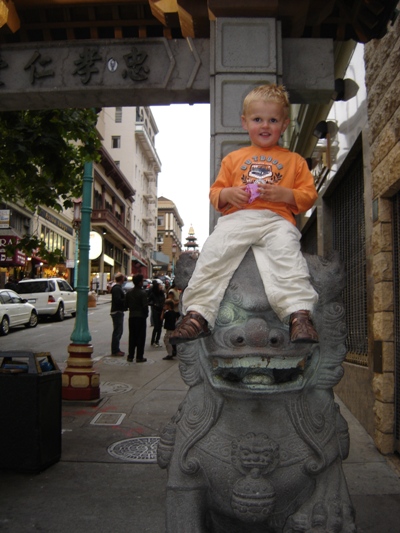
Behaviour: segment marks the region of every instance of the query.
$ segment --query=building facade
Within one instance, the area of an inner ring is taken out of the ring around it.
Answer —
[[[124,175],[136,193],[131,209],[127,214],[128,230],[132,232],[135,239],[135,243],[132,249],[130,274],[141,273],[146,277],[152,277],[154,263],[153,254],[156,250],[157,228],[157,188],[158,174],[161,169],[161,163],[155,148],[155,139],[158,129],[151,111],[149,107],[117,107],[113,108],[104,108],[99,119],[102,123],[101,132],[103,145],[109,154],[114,163]]]
[[[155,255],[155,259],[157,263],[156,268],[160,274],[166,274],[174,276],[175,265],[182,249],[182,230],[184,223],[175,204],[170,200],[162,196],[158,200],[157,233],[157,249]]]
[[[336,392],[373,438],[378,449],[386,454],[400,451],[400,300],[399,296],[400,204],[399,77],[400,17],[388,26],[388,34],[379,41],[373,40],[365,46],[351,41],[337,45],[336,80],[331,103],[319,106],[294,106],[295,117],[289,137],[289,147],[307,157],[316,181],[319,198],[314,208],[298,220],[302,232],[303,251],[327,256],[334,250],[338,252],[346,268],[347,282],[343,295],[347,315],[348,351],[344,365],[344,376],[336,388]]]

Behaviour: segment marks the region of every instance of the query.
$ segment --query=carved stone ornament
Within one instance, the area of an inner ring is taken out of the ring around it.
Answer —
[[[289,329],[277,317],[268,303],[252,252],[249,251],[234,275],[224,296],[211,337],[178,345],[181,376],[190,388],[178,411],[164,430],[158,449],[158,464],[168,470],[166,533],[354,533],[356,529],[353,510],[342,469],[342,460],[347,457],[349,449],[348,427],[335,402],[332,387],[340,381],[343,373],[342,363],[346,354],[346,330],[344,309],[341,296],[345,281],[342,265],[336,256],[325,259],[318,256],[306,256],[313,285],[320,296],[313,318],[319,337],[319,344],[294,344],[289,341]],[[195,265],[195,258],[189,253],[181,255],[176,267],[176,285],[184,290]]]

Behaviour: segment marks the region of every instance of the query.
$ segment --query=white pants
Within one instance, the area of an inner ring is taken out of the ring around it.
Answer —
[[[300,248],[300,233],[294,225],[282,217],[269,210],[242,210],[220,218],[213,232],[208,238],[202,249],[193,274],[183,294],[183,312],[196,311],[206,319],[213,328],[218,312],[219,306],[232,277],[250,247],[253,252],[269,303],[282,322],[292,313],[299,310],[312,311],[319,297],[311,284],[308,267]]]

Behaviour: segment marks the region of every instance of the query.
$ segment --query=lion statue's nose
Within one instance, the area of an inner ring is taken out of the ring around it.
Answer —
[[[248,346],[259,347],[272,346],[270,347],[278,348],[284,344],[285,338],[284,332],[277,328],[273,328],[269,329],[266,322],[263,318],[252,318],[247,321],[245,328],[245,335],[241,342]]]

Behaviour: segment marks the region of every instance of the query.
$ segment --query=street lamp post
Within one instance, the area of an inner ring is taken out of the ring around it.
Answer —
[[[90,343],[91,337],[88,325],[89,261],[90,239],[91,203],[93,176],[93,166],[92,162],[87,162],[84,169],[82,203],[81,208],[81,219],[79,235],[79,258],[78,281],[76,289],[77,293],[77,306],[75,322],[75,326],[71,336],[71,343],[68,348],[69,356],[62,378],[62,397],[66,400],[95,400],[100,398],[100,375],[93,370],[93,362],[91,358],[93,347]]]
[[[173,279],[175,275],[175,257],[177,249],[177,247],[176,243],[173,243],[172,246],[172,275]]]
[[[73,227],[75,230],[75,244],[74,267],[74,288],[77,288],[78,278],[79,251],[79,237],[81,221],[81,217],[82,199],[80,198],[74,200],[73,223]]]

